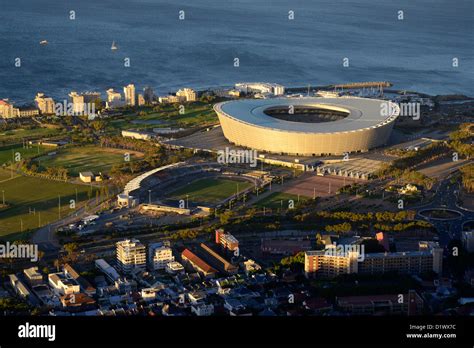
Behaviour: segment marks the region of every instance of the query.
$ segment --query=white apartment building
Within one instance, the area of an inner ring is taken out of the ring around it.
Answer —
[[[117,92],[113,90],[115,89],[109,89],[106,91],[107,95],[106,108],[117,108],[121,107],[125,105],[125,101],[122,98],[121,92]]]
[[[136,104],[136,92],[135,85],[133,84],[129,84],[129,85],[124,87],[124,93],[125,101],[126,105],[133,106],[137,105]]]
[[[252,93],[271,94],[275,96],[279,96],[284,95],[285,91],[285,87],[281,85],[273,83],[255,82],[248,83],[238,83],[235,85],[235,89],[241,92],[248,93]]]
[[[41,114],[45,115],[55,114],[55,103],[53,99],[54,98],[48,97],[43,93],[38,93],[35,98],[35,103],[36,107],[40,110]]]
[[[56,294],[61,295],[76,294],[80,292],[80,285],[74,279],[70,278],[63,272],[57,273],[52,273],[48,275],[48,284],[52,287]]]
[[[191,307],[191,311],[198,316],[209,316],[213,314],[214,312],[214,306],[211,304],[207,305],[207,304],[202,303],[200,304],[196,304]]]
[[[175,261],[175,257],[173,255],[172,250],[168,244],[164,243],[154,243],[149,245],[148,263],[151,270],[160,270],[165,269],[167,264],[171,262]]]
[[[117,264],[119,268],[123,273],[127,274],[131,273],[134,269],[139,268],[137,269],[145,270],[146,266],[146,248],[139,240],[135,239],[128,239],[116,243],[116,250]]]
[[[191,102],[192,101],[196,101],[197,97],[196,92],[192,89],[188,88],[184,88],[177,91],[176,95],[179,99],[181,101]]]

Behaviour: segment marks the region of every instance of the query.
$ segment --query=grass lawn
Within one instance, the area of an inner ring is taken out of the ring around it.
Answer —
[[[206,178],[195,181],[171,193],[168,198],[178,200],[186,200],[186,195],[189,195],[189,201],[191,202],[203,204],[215,204],[237,193],[237,185],[240,192],[253,185],[250,182],[225,179]]]
[[[27,129],[19,128],[17,129],[8,130],[4,131],[0,131],[0,142],[4,144],[16,142],[20,142],[24,139],[33,139],[47,137],[55,136],[61,133],[61,129],[49,128],[39,128]]]
[[[48,151],[55,151],[50,148],[34,145],[28,148],[23,148],[23,144],[14,144],[11,145],[0,147],[0,166],[13,161],[17,153],[21,154],[20,155],[20,159],[24,159],[28,158],[44,153]]]
[[[143,108],[141,111],[145,112],[145,115],[139,115],[141,112],[134,112],[108,122],[108,130],[114,132],[123,129],[150,129],[160,127],[180,127],[184,128],[201,127],[216,124],[218,120],[217,116],[213,110],[212,105],[199,102],[184,104],[185,110],[184,114],[179,114],[177,107],[180,104],[172,105],[162,105],[160,110],[154,111],[150,108]]]
[[[86,185],[75,185],[67,183],[47,180],[38,178],[22,176],[0,183],[0,200],[3,200],[2,191],[4,191],[7,208],[0,210],[0,237],[6,236],[10,234],[16,234],[29,229],[34,229],[38,227],[57,220],[59,216],[59,195],[61,198],[61,216],[63,217],[72,212],[69,205],[69,201],[75,198],[77,188],[79,204],[76,204],[76,208],[83,202],[88,199],[88,191],[90,187]],[[95,198],[95,192],[90,196]],[[22,230],[21,221],[24,225]]]
[[[103,148],[96,146],[85,146],[83,147],[70,147],[58,150],[57,154],[53,156],[45,155],[34,160],[43,168],[52,167],[63,167],[69,170],[69,175],[76,176],[81,172],[86,171],[91,171],[95,173],[109,171],[113,165],[125,162],[124,161],[124,153],[130,153],[131,157],[131,161],[143,155],[132,151]]]
[[[280,209],[283,205],[283,209],[288,209],[290,200],[293,200],[295,208],[298,204],[298,196],[293,194],[279,192],[275,192],[257,202],[253,205],[261,208]],[[302,202],[307,200],[308,198],[300,196],[299,201]]]

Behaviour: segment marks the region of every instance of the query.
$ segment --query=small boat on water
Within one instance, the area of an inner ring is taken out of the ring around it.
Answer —
[[[40,40],[40,45],[47,45],[48,43],[48,41],[46,40],[42,40],[41,42]]]
[[[111,50],[118,50],[118,46],[116,44],[114,40],[111,47]]]

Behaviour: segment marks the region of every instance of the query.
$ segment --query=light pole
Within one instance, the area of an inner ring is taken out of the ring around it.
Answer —
[[[189,195],[186,195],[186,208],[189,209]]]
[[[149,203],[151,206],[151,190],[148,190],[149,196]]]

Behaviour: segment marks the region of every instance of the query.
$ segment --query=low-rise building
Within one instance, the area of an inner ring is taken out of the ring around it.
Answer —
[[[367,296],[355,296],[337,297],[336,300],[337,306],[344,312],[353,315],[421,315],[423,312],[423,299],[414,290],[410,290],[408,294],[369,295]]]
[[[12,118],[19,117],[19,110],[18,108],[14,108],[13,104],[9,103],[8,100],[0,100],[0,117],[5,118]]]
[[[90,183],[95,181],[99,182],[102,181],[102,177],[100,175],[96,175],[92,172],[88,171],[84,172],[80,172],[79,175],[80,180],[86,183]]]
[[[154,136],[155,135],[149,132],[133,130],[122,130],[121,133],[122,137],[133,138],[133,139],[144,140],[148,140],[146,141],[153,139]]]
[[[211,304],[198,303],[191,306],[191,312],[198,316],[209,316],[213,314],[214,314],[214,306]]]
[[[38,271],[38,267],[31,267],[23,270],[26,279],[30,286],[35,286],[43,283],[43,275]]]
[[[181,102],[189,102],[196,101],[197,98],[196,93],[193,89],[188,88],[184,88],[177,91],[176,95]]]
[[[101,259],[97,259],[96,261],[95,259],[95,264],[96,268],[103,272],[110,281],[114,282],[120,279],[120,276],[114,267],[110,266],[105,260]]]
[[[172,261],[172,262],[167,263],[165,267],[165,271],[170,274],[177,274],[182,273],[184,272],[184,268],[180,263],[176,261]]]
[[[28,300],[31,295],[31,293],[27,286],[14,274],[10,274],[9,276],[11,285],[17,294],[21,297]]]
[[[48,275],[48,283],[58,295],[76,294],[80,292],[80,286],[74,279],[70,278],[63,272],[59,272],[57,273],[52,273]]]
[[[75,280],[80,286],[82,292],[89,296],[93,296],[96,292],[96,289],[69,264],[65,264],[63,270],[65,275],[70,278]]]
[[[206,261],[213,267],[219,271],[223,273],[234,274],[238,272],[238,267],[234,265],[204,243],[200,243],[201,250],[201,254]]]
[[[19,110],[19,117],[32,117],[39,116],[40,112],[38,111],[40,110],[35,107],[27,106],[23,107],[20,107]]]
[[[210,278],[215,277],[217,271],[202,259],[188,249],[185,249],[182,253],[181,255],[183,262],[186,262],[202,275]]]

